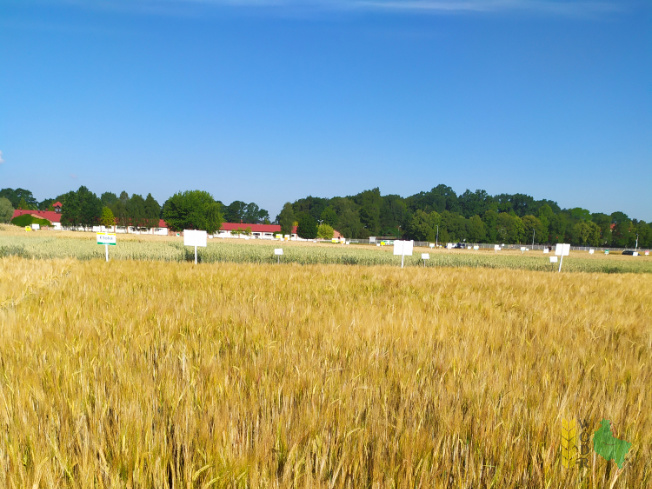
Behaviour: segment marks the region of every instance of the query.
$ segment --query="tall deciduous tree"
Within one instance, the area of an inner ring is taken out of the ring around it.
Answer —
[[[4,197],[0,197],[0,223],[6,223],[10,222],[13,216],[14,210],[10,200]]]
[[[193,229],[206,230],[209,234],[213,234],[219,230],[223,221],[223,217],[220,211],[220,206],[208,192],[199,190],[179,192],[175,194],[164,204],[163,211],[163,218],[173,231],[180,231],[184,229]]]
[[[292,232],[295,217],[293,207],[291,203],[287,202],[284,205],[280,213],[277,217],[278,224],[281,226],[281,233],[284,235],[290,235]]]
[[[317,236],[318,228],[316,220],[309,214],[303,214],[298,222],[297,231],[297,235],[302,238],[307,239],[315,239]]]

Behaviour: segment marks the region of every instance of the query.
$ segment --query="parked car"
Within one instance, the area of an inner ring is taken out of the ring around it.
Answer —
[[[624,250],[622,253],[622,255],[631,255],[633,256],[635,252],[634,250]]]

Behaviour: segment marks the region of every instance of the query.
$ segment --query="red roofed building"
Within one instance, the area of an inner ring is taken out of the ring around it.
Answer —
[[[241,234],[259,238],[264,238],[271,239],[277,234],[281,234],[281,226],[273,224],[260,224],[238,223],[223,223],[217,236],[220,237],[234,237]],[[296,225],[292,230],[292,237],[296,237]]]
[[[61,213],[56,211],[44,211],[34,210],[16,209],[13,214],[12,219],[23,215],[31,215],[37,218],[42,219],[46,219],[52,223],[55,229],[58,228],[60,229]]]

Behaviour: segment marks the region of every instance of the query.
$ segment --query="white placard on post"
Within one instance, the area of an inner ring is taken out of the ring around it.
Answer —
[[[556,256],[551,256],[549,257],[550,263],[557,263],[558,261],[558,257]]]
[[[561,270],[563,262],[563,257],[565,256],[569,256],[570,252],[570,244],[564,243],[558,243],[556,246],[555,251],[555,255],[561,257],[559,267],[559,272],[561,272]]]
[[[477,250],[475,251],[479,250],[479,246],[478,245],[474,245],[476,246],[473,246],[473,250]]]
[[[501,249],[500,245],[495,245],[494,248],[495,252],[500,251]]]
[[[429,253],[422,253],[421,255],[421,259],[423,260],[427,260],[431,258],[430,257]]]
[[[197,247],[207,247],[207,232],[204,230],[184,230],[184,246],[194,246],[195,250],[195,258],[194,263],[197,264]]]
[[[594,254],[595,250],[593,249],[589,249],[589,254]]]
[[[433,243],[429,243],[429,246],[432,250],[435,246],[435,244]]]
[[[569,256],[570,252],[570,244],[562,243],[558,243],[556,246],[555,251],[555,255],[560,256]]]
[[[412,256],[413,252],[413,241],[394,240],[394,245],[393,254],[396,256],[401,255],[401,269],[404,265],[404,258],[407,254],[407,256]]]
[[[283,254],[283,249],[274,249],[274,255],[277,256],[277,263],[280,264],[280,256],[284,255]]]
[[[108,245],[117,245],[117,239],[115,233],[111,233],[98,232],[96,235],[97,244],[105,245],[105,252],[106,262],[109,262],[109,258]]]

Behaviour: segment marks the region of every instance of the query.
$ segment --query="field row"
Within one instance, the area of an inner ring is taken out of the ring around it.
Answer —
[[[198,248],[199,260],[204,263],[275,263],[279,259],[274,254],[274,248],[284,248],[280,263],[363,265],[367,266],[382,265],[400,266],[401,258],[393,255],[391,247],[379,247],[359,245],[311,244],[302,243],[231,240],[211,240],[206,248]],[[446,267],[474,267],[520,269],[538,271],[553,271],[557,268],[549,263],[549,255],[534,251],[523,254],[519,251],[507,251],[437,250],[415,248],[413,256],[405,257],[405,266]],[[11,235],[0,233],[0,256],[16,256],[27,258],[49,259],[53,258],[100,259],[105,257],[105,247],[96,244],[94,234],[81,234],[77,236],[49,234]],[[194,261],[194,249],[183,245],[183,238],[130,237],[125,239],[119,238],[118,246],[110,246],[110,260],[155,260],[177,262]],[[652,273],[652,259],[645,257],[590,255],[584,252],[573,252],[570,257],[564,258],[563,271],[570,272],[633,273]],[[421,253],[429,253],[430,259],[425,262],[421,260]]]

